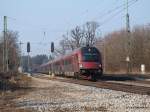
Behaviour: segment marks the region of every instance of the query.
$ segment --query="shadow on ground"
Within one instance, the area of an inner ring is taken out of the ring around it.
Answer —
[[[125,74],[120,74],[116,75],[112,74],[104,74],[101,78],[100,76],[100,80],[109,81],[130,81],[128,80],[133,81],[141,80],[150,79],[150,76],[138,74],[127,75]]]

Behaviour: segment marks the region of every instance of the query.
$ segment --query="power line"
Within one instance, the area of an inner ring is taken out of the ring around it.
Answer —
[[[105,13],[100,15],[97,17],[93,18],[93,20],[100,18],[102,19],[103,18],[108,15],[109,15],[114,12],[118,10],[123,8],[124,6],[125,8],[125,4],[126,3],[122,4],[110,10]],[[132,0],[128,2],[130,3],[129,4],[134,2],[138,0]]]
[[[17,24],[14,24],[22,27],[26,27],[27,26],[29,28],[32,26],[32,27],[37,28],[42,31],[42,29],[46,29],[46,31],[53,32],[64,32],[64,29],[50,29],[49,30],[48,25],[37,25],[33,24],[26,20],[20,20],[13,17],[9,17],[11,16],[7,17],[11,20],[18,22]],[[29,30],[30,29],[28,29],[28,30]],[[32,28],[32,30],[33,30],[33,29]]]
[[[122,4],[116,7],[111,10],[108,11],[104,14],[100,16],[101,18],[101,19],[105,17],[105,16],[109,16],[110,14],[114,13],[114,14],[104,20],[105,21],[100,22],[100,26],[102,26],[106,23],[107,23],[115,17],[119,15],[117,14],[119,14],[124,11],[126,7],[124,6],[127,4],[124,4],[126,3]],[[132,0],[127,3],[129,3],[129,7],[138,1],[139,0]],[[116,13],[113,12],[117,11]],[[120,11],[118,11],[118,10],[119,10]],[[123,15],[123,17],[124,17],[124,16]],[[84,24],[83,23],[83,25],[84,25]],[[80,26],[81,26],[81,25],[80,24]]]
[[[110,16],[109,18],[106,19],[107,19],[101,22],[100,24],[100,26],[103,26],[105,23],[108,23],[109,21],[112,20],[114,17],[118,16],[118,14],[119,14],[124,11],[126,8],[125,5],[127,5],[125,3],[114,8],[115,9],[109,10],[108,12],[104,14],[104,16],[100,16],[103,17],[109,15],[114,12],[117,11],[116,13]],[[133,4],[135,4],[138,0],[132,0],[128,2],[128,7],[132,6]],[[125,16],[122,16],[122,17],[125,17]],[[119,10],[118,12],[117,10]],[[120,9],[120,10],[119,10]]]
[[[105,25],[103,24],[107,23],[115,17],[126,9],[126,7],[123,8],[114,14],[112,15],[108,18],[102,22],[101,22],[100,26]],[[134,2],[129,4],[128,7],[129,7],[136,3],[138,0],[134,0]],[[127,17],[125,16],[124,16],[122,17]]]
[[[116,7],[111,10],[110,9],[107,13],[103,14],[103,16],[101,14],[101,17],[108,16],[109,15],[115,12],[116,12],[116,13],[112,15],[108,18],[100,23],[101,26],[105,24],[106,23],[108,23],[108,21],[113,20],[111,19],[115,17],[123,11],[125,10],[125,9],[124,5],[126,4],[121,4],[123,5],[120,5]],[[139,0],[131,0],[130,2],[129,0],[130,6],[132,2],[132,4],[133,4]],[[26,21],[27,22],[22,22],[24,23],[28,23],[25,25],[30,26],[32,25],[30,23]],[[12,17],[9,17],[9,19],[13,20],[18,21],[18,20]],[[42,45],[41,43],[32,43],[31,41],[31,44],[40,45]],[[43,43],[43,45],[45,45],[49,44],[51,43]],[[46,30],[46,31],[45,31],[44,31],[46,35],[46,32],[47,31],[48,32],[49,31],[51,30]],[[33,26],[38,26],[38,27],[41,25],[35,25]],[[57,41],[60,37],[56,39]],[[59,31],[60,33],[60,30]]]
[[[50,42],[30,42],[30,44],[35,45],[42,45],[40,46],[50,45],[52,43]],[[22,44],[26,45],[28,43],[26,42],[22,42],[21,40],[21,45]],[[19,45],[20,43],[20,42],[18,43]]]

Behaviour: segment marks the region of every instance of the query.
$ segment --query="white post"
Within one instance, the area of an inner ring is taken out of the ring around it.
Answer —
[[[143,64],[141,64],[141,73],[144,74],[145,74],[145,65]]]

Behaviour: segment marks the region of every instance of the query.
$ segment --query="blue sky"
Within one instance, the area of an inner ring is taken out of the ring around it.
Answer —
[[[73,28],[78,25],[82,25],[86,22],[89,21],[94,20],[100,23],[100,24],[103,23],[100,27],[101,34],[104,35],[113,31],[118,30],[125,27],[125,10],[118,14],[114,17],[112,16],[120,10],[116,10],[112,12],[114,13],[110,13],[112,9],[117,9],[115,8],[125,3],[125,0],[0,0],[0,31],[2,31],[3,23],[3,15],[8,16],[8,29],[11,30],[18,31],[19,33],[19,41],[23,41],[21,42],[26,43],[29,41],[31,42],[31,55],[42,54],[50,54],[50,45],[49,43],[53,41],[57,43],[62,39],[62,35]],[[136,25],[145,25],[149,23],[150,23],[150,15],[148,11],[150,11],[150,0],[138,0],[138,1],[129,7],[131,28],[132,27]],[[22,47],[24,55],[26,55],[26,45],[25,43]],[[46,32],[45,35],[44,37],[44,32]],[[128,0],[131,1],[135,1],[133,0]]]

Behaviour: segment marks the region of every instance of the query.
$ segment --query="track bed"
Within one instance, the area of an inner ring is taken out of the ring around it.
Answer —
[[[95,82],[90,81],[86,80],[77,80],[71,77],[56,77],[58,76],[51,78],[50,76],[46,75],[40,75],[36,76],[36,77],[49,80],[55,80],[63,82],[78,84],[82,85],[95,87],[100,88],[115,90],[120,91],[133,93],[140,94],[150,95],[150,81],[146,80],[146,78],[138,78],[134,76],[109,76],[109,75],[102,77],[99,81]]]

